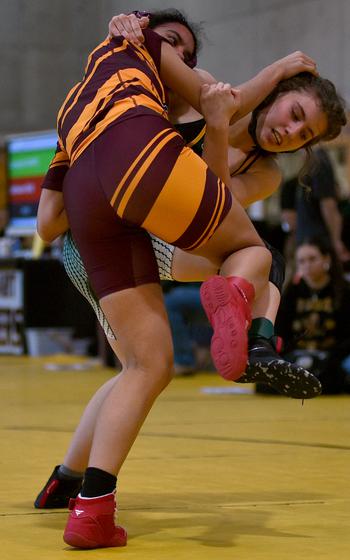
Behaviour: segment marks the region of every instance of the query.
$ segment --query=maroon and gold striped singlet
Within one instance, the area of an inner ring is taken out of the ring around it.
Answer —
[[[68,160],[70,167],[65,176],[63,190],[70,226],[95,290],[100,297],[115,290],[149,281],[153,274],[143,274],[141,266],[135,267],[135,252],[142,258],[133,241],[129,245],[130,256],[129,279],[111,281],[116,272],[111,271],[119,257],[126,263],[125,247],[121,248],[122,240],[141,239],[139,228],[146,230],[166,241],[186,250],[192,250],[206,243],[214,233],[228,212],[232,202],[230,191],[208,168],[204,161],[185,145],[183,139],[168,120],[165,91],[159,75],[162,38],[151,30],[145,30],[145,44],[138,48],[121,37],[105,41],[95,49],[89,58],[84,79],[70,91],[58,115],[59,148],[53,161],[48,175]],[[120,251],[114,248],[112,256],[112,239],[116,248],[120,244]],[[101,275],[109,280],[100,284]],[[158,269],[153,258],[152,271]],[[108,260],[114,260],[114,265],[108,266]],[[103,252],[104,266],[100,261]]]

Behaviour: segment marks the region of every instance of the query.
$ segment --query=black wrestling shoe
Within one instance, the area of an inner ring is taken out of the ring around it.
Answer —
[[[60,465],[57,465],[49,479],[37,497],[34,503],[34,507],[40,509],[68,508],[70,498],[76,498],[80,491],[82,484],[82,479],[62,479],[58,477],[58,470]]]
[[[281,394],[292,398],[301,399],[308,399],[313,398],[321,394],[322,390],[321,384],[315,376],[300,366],[287,361],[281,358],[276,351],[276,338],[267,339],[262,337],[258,337],[249,341],[248,356],[248,363],[246,371],[236,382],[241,383],[259,383],[267,385]]]

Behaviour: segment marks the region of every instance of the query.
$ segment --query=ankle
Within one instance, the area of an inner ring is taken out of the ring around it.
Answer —
[[[268,340],[274,336],[274,326],[272,322],[268,319],[264,317],[253,318],[251,325],[248,335],[249,339],[256,338],[264,338]]]
[[[260,335],[251,336],[250,332],[249,330],[249,335],[248,344],[250,349],[253,349],[255,345],[259,347],[271,348],[275,354],[281,354],[284,349],[284,344],[282,338],[276,335],[269,337],[264,336]]]
[[[84,480],[83,485],[81,492],[81,498],[93,498],[106,495],[111,494],[115,491],[117,478],[110,473],[101,469],[93,467],[88,467],[85,472]]]
[[[63,464],[61,464],[58,469],[57,474],[59,479],[64,480],[82,480],[83,478],[84,473],[82,472],[76,471],[67,467]]]

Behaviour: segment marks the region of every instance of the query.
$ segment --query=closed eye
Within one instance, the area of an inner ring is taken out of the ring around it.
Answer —
[[[294,109],[292,109],[292,119],[295,121],[299,121],[300,119],[299,115],[298,115]]]
[[[293,113],[295,116],[295,120],[301,120],[306,121],[306,115],[303,107],[298,102],[297,105],[297,110],[293,109]],[[315,135],[313,131],[310,127],[307,127],[307,128],[303,130],[304,138],[301,139],[305,140],[313,139]]]
[[[170,36],[168,37],[167,38],[168,42],[173,46],[175,46],[177,43],[177,41],[175,37],[171,36]]]
[[[183,45],[184,43],[182,38],[175,30],[171,29],[167,34],[167,38],[171,43],[174,46],[179,45]]]

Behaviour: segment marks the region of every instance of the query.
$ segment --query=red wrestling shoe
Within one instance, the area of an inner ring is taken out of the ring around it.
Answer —
[[[79,496],[75,499],[70,500],[69,508],[71,512],[68,519],[63,538],[66,543],[74,547],[85,549],[126,546],[127,540],[127,532],[121,527],[115,525],[114,516],[116,508],[115,496],[114,493],[94,498],[82,498]]]
[[[215,367],[223,378],[234,381],[239,378],[246,369],[248,353],[248,339],[247,334],[251,321],[251,314],[250,305],[254,297],[254,286],[244,279],[239,277],[224,277],[216,275],[204,282],[201,287],[200,292],[202,304],[214,331],[211,342],[211,353]]]

